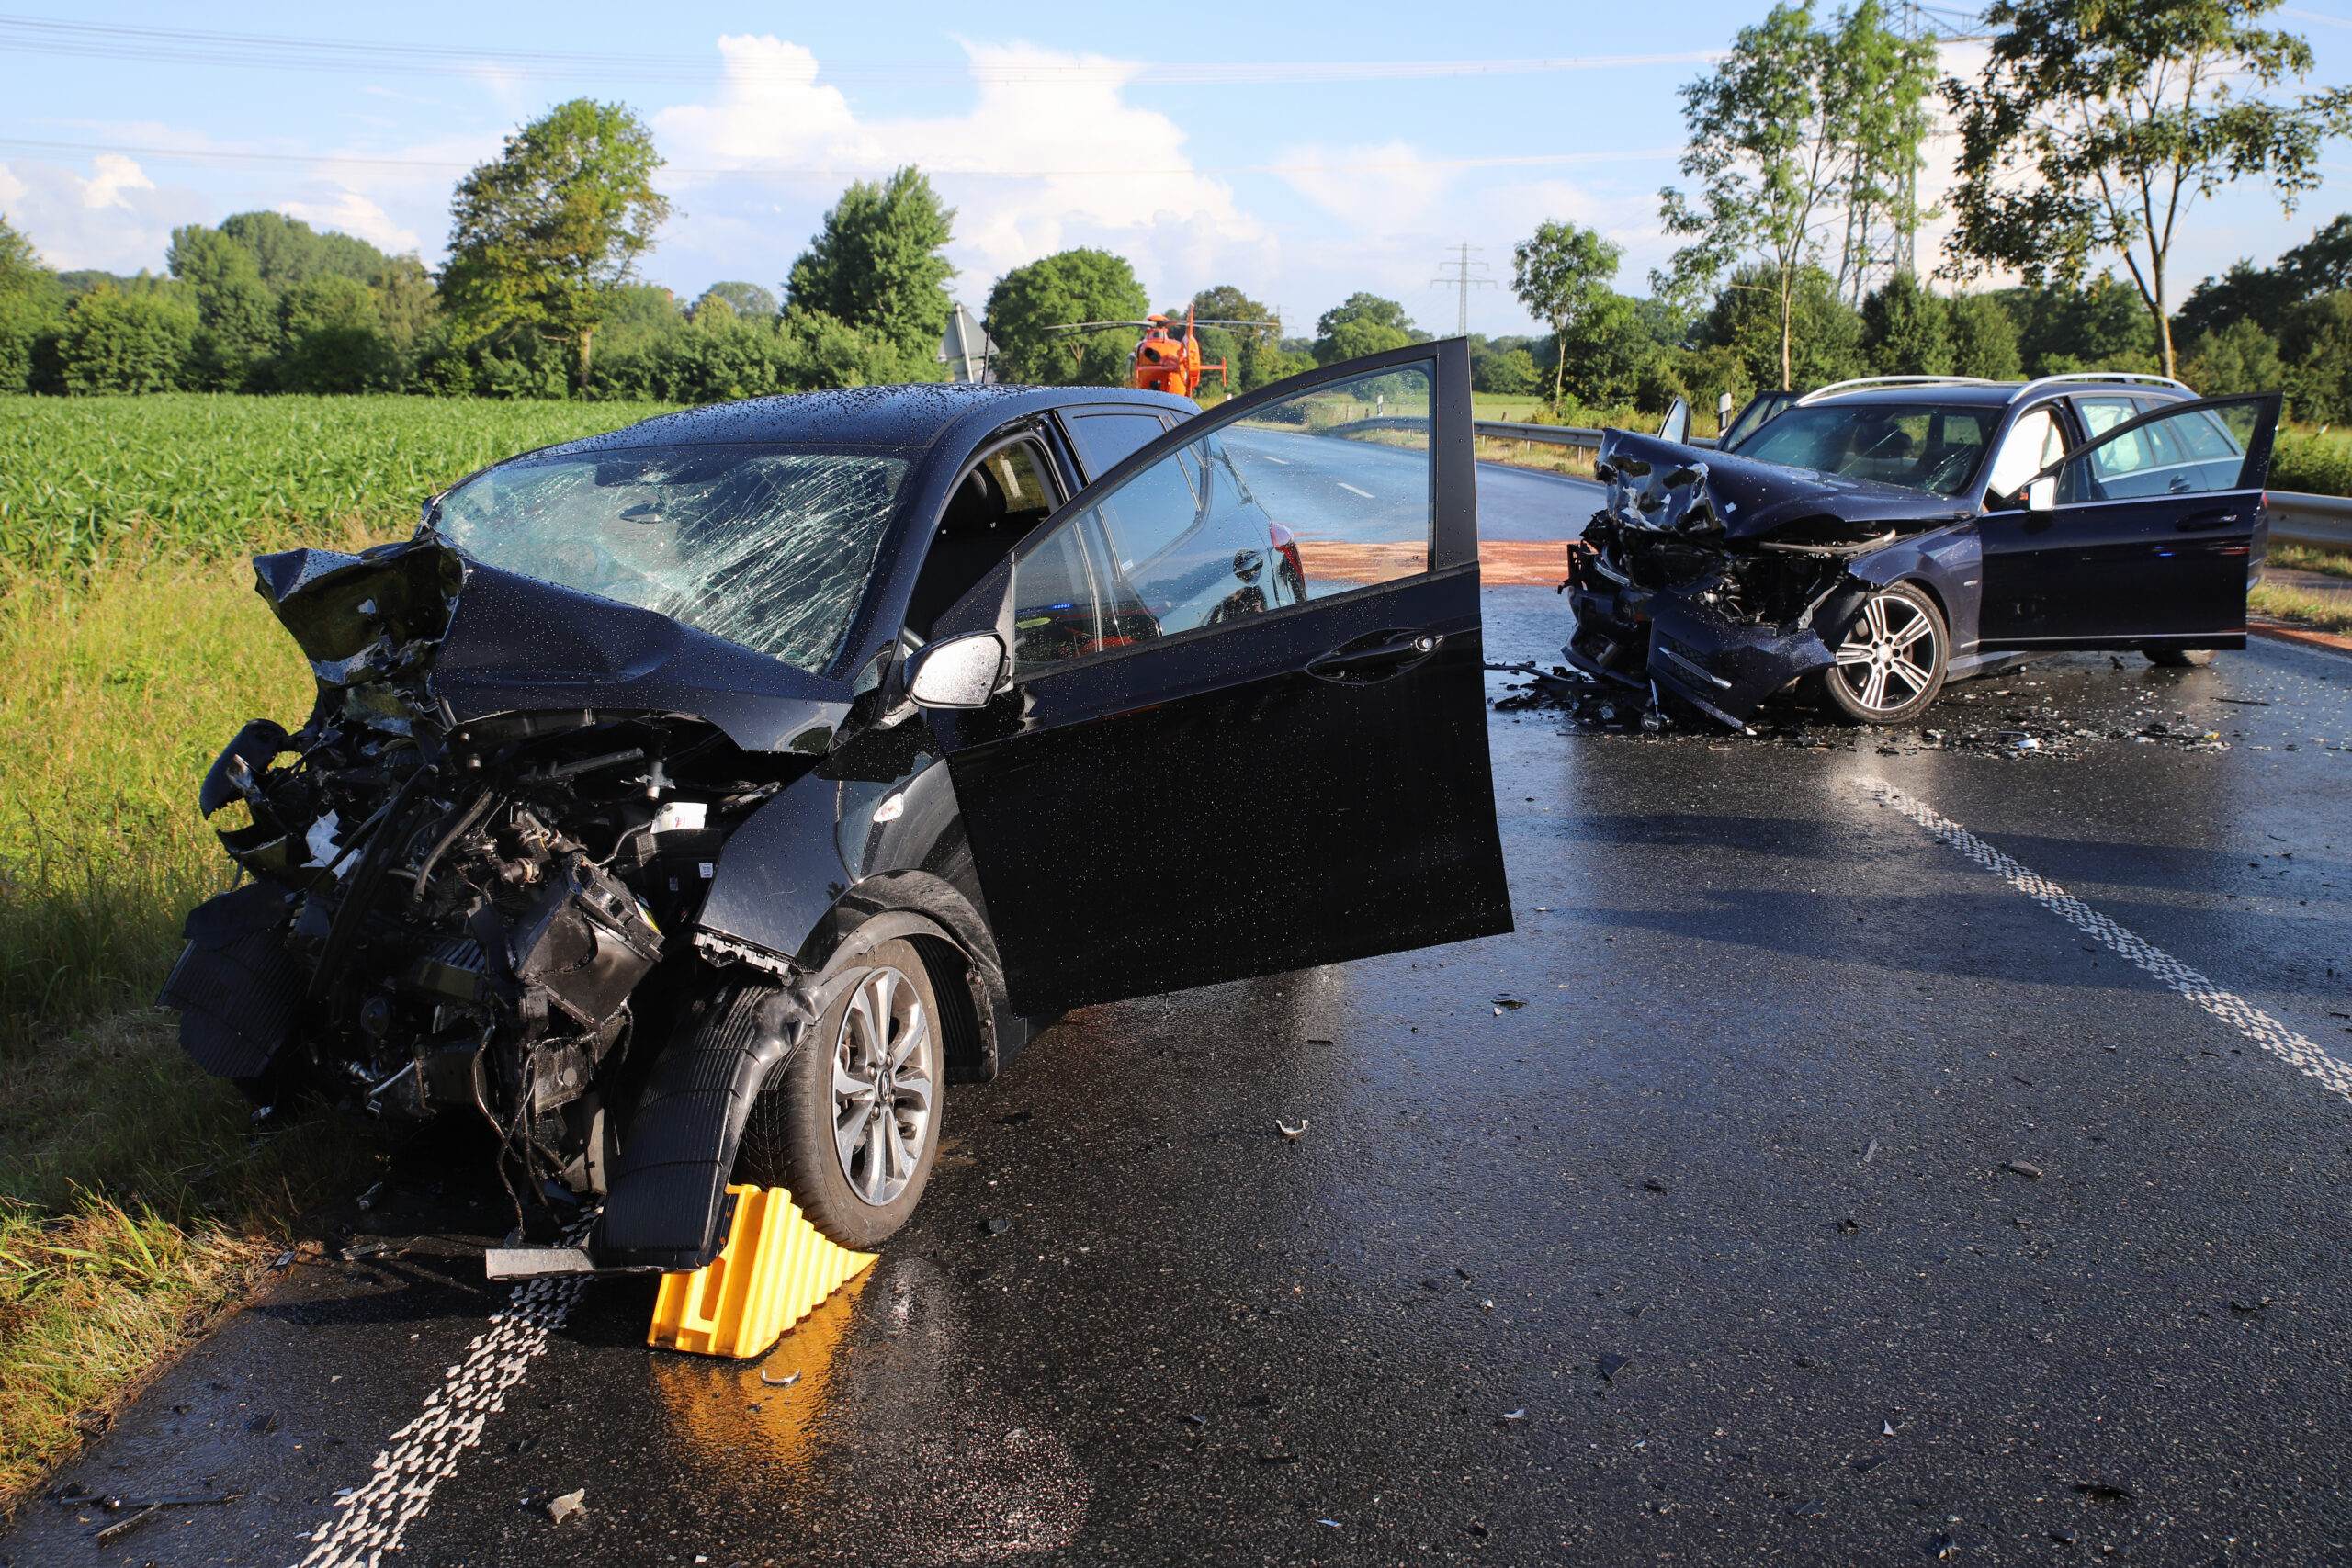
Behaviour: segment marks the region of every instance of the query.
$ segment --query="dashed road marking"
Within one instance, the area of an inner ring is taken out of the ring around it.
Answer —
[[[1340,488],[1365,499],[1374,499],[1372,493],[1344,481],[1334,481]]]
[[[579,1275],[536,1279],[520,1288],[471,1342],[464,1363],[449,1368],[443,1386],[426,1398],[424,1413],[394,1434],[376,1460],[373,1478],[342,1501],[343,1515],[319,1526],[310,1538],[313,1545],[298,1568],[377,1568],[382,1555],[399,1551],[405,1529],[425,1511],[439,1483],[455,1473],[462,1450],[477,1444],[487,1418],[503,1408],[504,1393],[515,1386],[579,1301],[586,1280]]]
[[[2335,1093],[2352,1100],[2352,1067],[2273,1017],[2149,942],[1884,780],[1861,780],[1882,804],[1894,807],[1928,831],[2188,999]]]

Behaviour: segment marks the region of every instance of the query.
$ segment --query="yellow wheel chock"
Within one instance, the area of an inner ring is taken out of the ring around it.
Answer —
[[[727,1190],[735,1201],[728,1242],[715,1260],[696,1271],[667,1273],[662,1278],[648,1345],[697,1354],[742,1359],[763,1356],[784,1333],[875,1261],[876,1255],[848,1250],[820,1234],[790,1199],[787,1189],[730,1186]]]

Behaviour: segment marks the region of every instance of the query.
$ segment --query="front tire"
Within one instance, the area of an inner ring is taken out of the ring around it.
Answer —
[[[773,1073],[752,1111],[735,1167],[736,1182],[788,1188],[796,1203],[822,1235],[847,1248],[871,1251],[907,1223],[926,1185],[937,1155],[945,1063],[938,1004],[920,953],[905,941],[891,941],[860,957],[866,972],[834,1002],[797,1050]]]
[[[1857,723],[1893,725],[1910,721],[1932,704],[1945,681],[1949,655],[1946,625],[1932,598],[1909,583],[1897,583],[1870,591],[1836,652],[1837,665],[1820,672],[1818,690],[1824,705],[1832,715]]]

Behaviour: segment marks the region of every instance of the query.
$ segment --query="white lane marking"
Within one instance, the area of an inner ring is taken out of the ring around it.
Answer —
[[[1884,780],[1860,780],[1882,804],[1892,806],[1935,836],[2173,989],[2326,1088],[2352,1101],[2352,1068],[2276,1019],[2142,938]]]
[[[1275,464],[1279,466],[1291,466],[1289,460],[1281,459],[1263,453],[1259,453],[1254,455],[1264,461]]]
[[[1371,493],[1343,481],[1334,481],[1340,488],[1365,499],[1374,499]]]
[[[462,1450],[477,1445],[486,1418],[503,1408],[504,1393],[522,1381],[532,1359],[540,1353],[581,1298],[586,1280],[578,1275],[536,1279],[516,1291],[507,1304],[492,1314],[486,1331],[473,1338],[464,1363],[449,1368],[444,1386],[426,1397],[424,1413],[391,1436],[388,1450],[377,1456],[373,1478],[342,1500],[343,1517],[322,1524],[309,1539],[315,1544],[298,1568],[375,1568],[381,1555],[399,1551],[405,1529],[425,1512],[437,1483],[455,1473]]]

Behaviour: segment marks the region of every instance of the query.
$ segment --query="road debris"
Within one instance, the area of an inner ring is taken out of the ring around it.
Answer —
[[[585,1512],[584,1495],[585,1488],[557,1496],[545,1506],[553,1523],[560,1525],[572,1516]]]
[[[1634,1358],[1623,1355],[1604,1353],[1598,1356],[1597,1360],[1600,1375],[1607,1381],[1613,1382],[1617,1374],[1631,1363]]]
[[[1299,1125],[1294,1128],[1283,1123],[1278,1117],[1276,1126],[1286,1140],[1296,1140],[1311,1124],[1310,1119],[1303,1118]]]
[[[1517,1423],[1526,1419],[1529,1412],[1522,1407],[1511,1412],[1498,1414],[1495,1419],[1500,1423]]]
[[[2041,1168],[2030,1162],[2019,1160],[2012,1160],[2005,1165],[2004,1168],[2029,1179],[2039,1180],[2043,1177],[2044,1173]]]
[[[1826,1517],[1826,1502],[1816,1499],[1806,1499],[1792,1503],[1787,1511],[1791,1517],[1802,1519],[1811,1519]]]
[[[1880,1145],[1877,1140],[1871,1138],[1864,1154],[1861,1157],[1861,1163],[1869,1163],[1879,1150]]]
[[[106,1527],[96,1532],[93,1539],[99,1545],[108,1545],[126,1537],[151,1521],[163,1511],[163,1505],[157,1504],[149,1506],[135,1515]]]
[[[1953,1537],[1949,1534],[1939,1532],[1932,1538],[1928,1548],[1935,1560],[1947,1561],[1955,1558],[1958,1553],[1958,1548]]]
[[[1890,1422],[1883,1422],[1883,1436],[1892,1437],[1896,1434]]]
[[[1515,1010],[1528,1006],[1527,999],[1505,993],[1492,998],[1492,1004],[1498,1015],[1504,1010]]]
[[[797,1371],[781,1379],[770,1378],[763,1369],[760,1374],[762,1384],[772,1387],[789,1387],[797,1383],[802,1378],[802,1372]]]
[[[1668,1191],[1668,1186],[1661,1180],[1654,1177],[1645,1179],[1642,1184],[1645,1190],[1664,1194]]]
[[[1857,1473],[1867,1473],[1884,1463],[1885,1460],[1884,1456],[1872,1455],[1853,1461],[1851,1467]]]
[[[1012,1222],[1008,1218],[1001,1216],[989,1216],[985,1222],[985,1231],[991,1235],[1001,1235],[1008,1233],[1012,1227]]]
[[[1025,1108],[994,1119],[999,1125],[1019,1125],[1030,1122],[1034,1116],[1034,1110]]]
[[[2136,1495],[2127,1487],[2104,1483],[2080,1482],[2075,1484],[2074,1491],[2093,1501],[2128,1506],[2137,1501]]]

